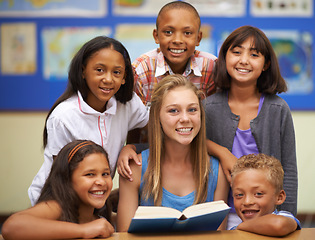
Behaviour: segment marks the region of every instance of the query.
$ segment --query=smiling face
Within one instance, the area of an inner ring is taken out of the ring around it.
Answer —
[[[79,163],[77,168],[73,171],[72,178],[72,184],[73,188],[79,197],[81,201],[81,208],[84,207],[91,209],[97,208],[98,209],[104,206],[105,202],[109,195],[111,191],[113,185],[112,180],[110,173],[110,169],[106,157],[101,153],[93,153],[84,157],[84,159]]]
[[[268,180],[267,174],[267,170],[255,169],[249,169],[239,173],[233,178],[232,183],[232,188],[234,200],[234,204],[236,212],[241,219],[245,221],[262,216],[267,214],[271,214],[275,209],[276,205],[281,205],[284,201],[286,196],[284,191],[276,192],[275,186]]]
[[[104,48],[97,52],[92,55],[89,59],[85,67],[83,72],[83,76],[86,80],[89,89],[86,101],[91,107],[97,111],[101,112],[105,112],[105,106],[107,102],[119,89],[121,85],[125,83],[125,63],[122,55],[118,52],[113,49],[109,48]]]
[[[201,124],[200,117],[201,112],[198,98],[192,90],[185,87],[178,87],[168,92],[165,96],[162,103],[160,113],[160,120],[163,131],[165,135],[165,142],[171,142],[186,145],[190,144],[199,132]]]
[[[199,30],[200,25],[200,21],[197,17],[191,10],[183,9],[168,9],[163,12],[159,17],[158,22],[158,29],[153,30],[153,35],[156,43],[160,45],[160,48],[167,62],[171,68],[174,73],[182,74],[184,71],[187,63],[189,59],[194,53],[196,45],[198,47],[202,37],[202,34]]]
[[[254,84],[256,87],[257,80],[263,71],[267,69],[268,66],[265,63],[265,58],[259,51],[258,53],[253,44],[253,38],[249,38],[239,45],[233,48],[229,48],[226,54],[226,65],[227,71],[231,78],[231,83],[246,84]]]

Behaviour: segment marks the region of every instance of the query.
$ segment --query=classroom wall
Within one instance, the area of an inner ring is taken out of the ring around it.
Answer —
[[[24,31],[31,29],[34,33],[37,45],[33,47],[36,67],[20,74],[10,72],[11,62],[11,58],[14,54],[3,54],[8,47],[1,48],[1,63],[5,62],[10,64],[4,69],[1,65],[0,78],[0,210],[0,215],[7,214],[30,207],[27,190],[43,161],[42,133],[47,112],[56,99],[64,90],[66,83],[66,76],[50,73],[50,78],[46,79],[47,71],[46,67],[56,67],[48,64],[45,55],[47,48],[44,42],[53,43],[48,40],[51,32],[68,37],[59,39],[60,46],[55,44],[49,45],[52,54],[56,50],[58,54],[50,55],[51,58],[65,55],[78,47],[76,39],[83,36],[90,38],[91,31],[97,35],[102,34],[117,38],[126,46],[131,56],[132,60],[140,54],[155,47],[152,36],[156,14],[160,7],[169,0],[147,0],[141,2],[150,3],[154,6],[149,15],[147,9],[141,7],[135,8],[131,11],[117,13],[117,7],[114,0],[90,0],[97,10],[104,10],[104,15],[86,16],[34,16],[37,10],[33,8],[32,14],[23,16],[19,13],[13,16],[0,9],[1,41],[11,39],[7,27],[17,29],[27,36]],[[289,11],[289,15],[275,16],[254,16],[250,10],[251,3],[264,1],[245,1],[227,1],[231,4],[243,2],[244,14],[240,16],[233,14],[239,10],[234,8],[230,11],[221,11],[213,12],[213,8],[209,7],[198,8],[202,19],[204,35],[201,44],[197,49],[216,53],[220,42],[228,32],[242,25],[251,24],[268,31],[273,30],[280,31],[295,40],[297,36],[308,43],[304,52],[309,57],[315,56],[315,50],[312,37],[315,36],[314,18],[315,7],[312,0],[305,0],[311,4],[309,16],[305,12]],[[311,190],[315,165],[315,152],[314,143],[315,129],[312,124],[315,120],[315,98],[313,69],[315,68],[315,61],[300,62],[297,54],[292,57],[295,70],[301,68],[301,74],[306,75],[312,86],[298,83],[292,89],[302,86],[311,92],[304,94],[281,95],[286,100],[293,111],[293,115],[296,133],[299,183],[298,213],[315,213],[315,207],[313,203],[315,196],[315,192]],[[62,4],[75,1],[69,0],[52,3],[47,0],[47,4]],[[8,4],[7,8],[12,10],[9,1],[0,1],[1,4]],[[119,185],[116,177],[114,187]],[[74,0],[80,5],[83,1]],[[13,4],[16,8],[21,5]],[[304,65],[309,69],[303,70]],[[22,23],[22,25],[13,25],[17,23]],[[32,49],[29,45],[26,50]],[[208,1],[213,3],[218,1]],[[65,42],[60,40],[70,40]],[[22,1],[26,3],[31,1]]]
[[[1,54],[0,65],[0,111],[48,111],[55,101],[63,93],[67,80],[67,72],[69,64],[73,56],[83,43],[98,35],[104,35],[115,38],[122,42],[130,54],[132,61],[141,54],[157,47],[153,39],[152,34],[159,9],[170,0],[126,0],[122,1],[114,0],[95,0],[33,1],[21,0],[19,5],[14,1],[0,1],[0,50]],[[270,0],[242,0],[236,1],[224,0],[220,1],[214,0],[201,1],[197,0],[186,0],[194,5],[199,13],[201,18],[203,37],[198,50],[209,52],[217,55],[221,43],[230,32],[241,26],[250,24],[263,30],[270,40],[277,54],[282,74],[288,82],[288,93],[280,95],[287,101],[291,109],[300,111],[315,110],[315,96],[314,77],[315,61],[312,60],[315,55],[314,41],[315,31],[314,0],[292,0],[288,1]],[[131,3],[139,2],[138,6]],[[126,7],[126,1],[131,4]],[[13,88],[15,91],[6,91]]]
[[[39,169],[43,161],[42,138],[42,132],[47,112],[0,112],[0,131],[1,135],[0,142],[0,215],[5,215],[20,210],[24,209],[30,206],[30,202],[27,194],[27,190],[33,178]],[[314,141],[315,131],[314,125],[315,121],[315,112],[302,112],[294,111],[293,116],[296,134],[299,181],[298,198],[298,213],[315,213],[314,199],[315,199],[314,183],[315,155]],[[117,175],[114,180],[114,188],[118,186]]]

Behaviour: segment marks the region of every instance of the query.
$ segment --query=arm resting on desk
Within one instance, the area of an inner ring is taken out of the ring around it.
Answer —
[[[114,231],[114,229],[106,219],[102,218],[87,223],[81,224],[72,223],[70,222],[58,221],[61,211],[59,205],[53,201],[39,203],[31,208],[14,214],[7,219],[2,228],[2,234],[5,240],[16,239],[55,239],[78,238],[92,238],[100,236],[101,237],[109,237]]]
[[[268,236],[284,236],[289,234],[297,229],[297,224],[295,220],[291,218],[272,214],[268,214],[263,216],[243,222],[242,223],[238,225],[237,229]]]

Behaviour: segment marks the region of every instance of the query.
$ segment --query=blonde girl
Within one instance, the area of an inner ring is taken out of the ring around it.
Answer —
[[[162,81],[158,83],[152,95],[149,122],[149,149],[142,152],[139,157],[142,161],[142,166],[138,166],[135,162],[131,161],[130,166],[133,172],[134,180],[130,182],[127,178],[120,177],[119,199],[117,221],[117,231],[127,231],[131,220],[139,204],[145,206],[161,205],[174,208],[181,211],[191,205],[203,202],[207,202],[221,199],[226,201],[228,186],[218,160],[208,156],[205,140],[205,120],[203,108],[201,101],[202,94],[193,84],[181,75],[176,74],[165,77]]]

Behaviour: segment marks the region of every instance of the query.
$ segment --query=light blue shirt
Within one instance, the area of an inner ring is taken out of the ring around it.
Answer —
[[[296,217],[295,218],[293,214],[287,211],[278,211],[277,209],[271,214],[273,214],[277,215],[291,218],[296,221],[297,225],[297,226],[296,230],[300,230],[301,229],[301,225],[299,220]],[[230,229],[231,230],[236,230],[237,226],[235,226]]]

